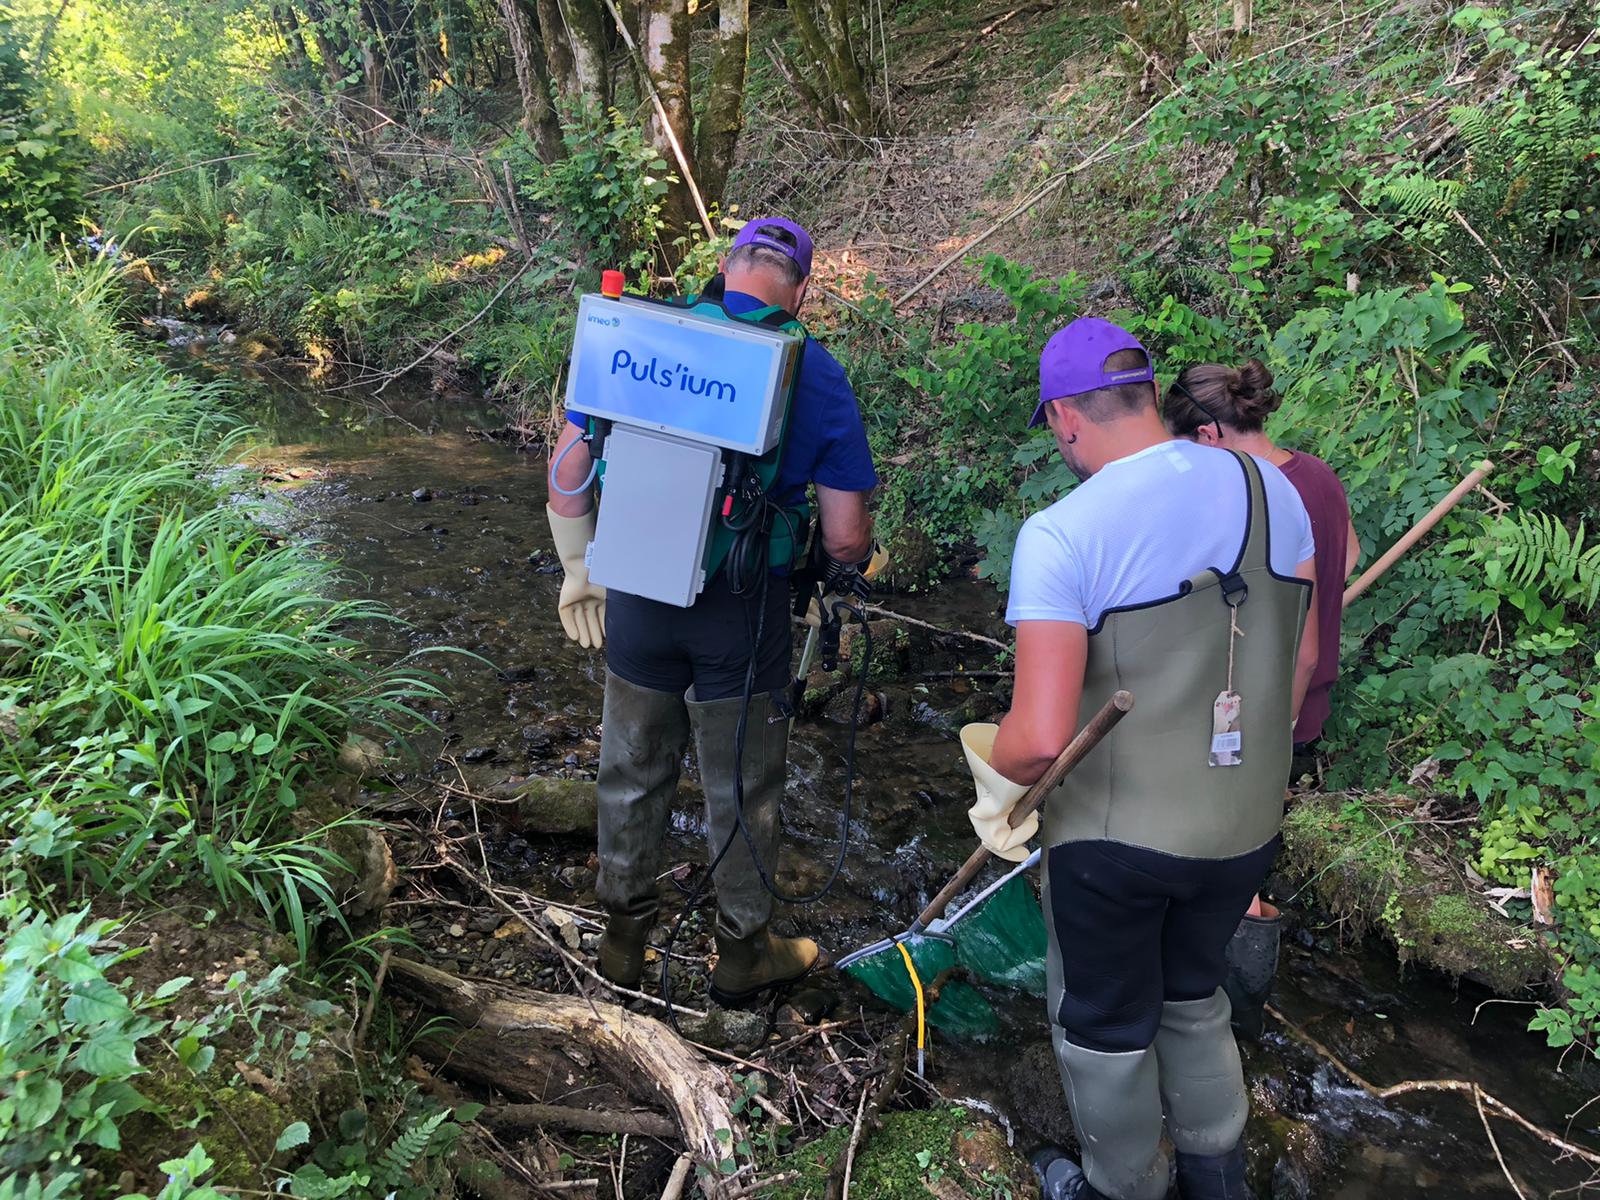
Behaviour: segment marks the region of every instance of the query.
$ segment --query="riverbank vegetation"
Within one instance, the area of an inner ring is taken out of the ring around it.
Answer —
[[[22,1],[0,24],[0,388],[0,791],[4,797],[8,997],[0,1046],[29,1045],[23,1069],[78,1082],[22,1096],[0,1156],[24,1194],[68,1194],[147,1096],[138,1083],[156,1046],[195,1073],[214,1028],[197,1009],[169,1018],[166,979],[141,990],[102,949],[116,919],[177,889],[289,935],[289,963],[355,937],[338,909],[353,854],[337,809],[306,804],[349,734],[401,725],[428,683],[363,659],[360,628],[380,614],[335,598],[331,568],[273,535],[225,472],[236,433],[217,394],[160,369],[118,325],[145,316],[231,323],[256,361],[377,387],[407,371],[504,400],[507,430],[536,449],[559,408],[573,291],[613,264],[661,295],[696,287],[743,215],[780,209],[809,224],[820,247],[809,323],[847,365],[884,475],[876,511],[905,591],[971,572],[1004,588],[1019,521],[1072,485],[1046,436],[1022,431],[1043,339],[1083,311],[1120,317],[1157,352],[1163,378],[1187,362],[1264,360],[1285,394],[1272,436],[1328,460],[1345,483],[1367,560],[1396,540],[1482,459],[1495,465],[1484,487],[1347,610],[1342,681],[1310,786],[1324,794],[1291,825],[1291,857],[1325,904],[1397,941],[1404,955],[1457,973],[1476,965],[1538,1002],[1532,1024],[1555,1045],[1600,1045],[1600,129],[1600,32],[1592,5],[1216,3],[1132,0],[1119,13],[1068,2],[1005,5],[976,19],[929,4],[722,4],[332,0],[190,6],[159,0]],[[343,1145],[373,1141],[335,1116],[316,1161],[330,1173]],[[430,1131],[417,1155],[449,1151]]]

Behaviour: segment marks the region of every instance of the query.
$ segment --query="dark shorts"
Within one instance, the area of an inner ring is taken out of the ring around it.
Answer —
[[[1048,921],[1055,952],[1060,955],[1062,995],[1051,998],[1053,1018],[1073,1044],[1108,1054],[1138,1050],[1153,1044],[1164,1002],[1192,1001],[1212,996],[1225,977],[1227,945],[1278,852],[1279,838],[1246,854],[1222,860],[1192,859],[1107,840],[1067,842],[1047,850]]]
[[[682,694],[693,688],[696,701],[712,701],[742,696],[758,625],[761,641],[753,694],[777,691],[789,686],[791,644],[788,578],[772,576],[767,590],[764,621],[760,596],[738,597],[729,592],[725,575],[719,573],[690,608],[685,609],[613,590],[607,595],[605,636],[608,669],[630,683],[652,690]]]

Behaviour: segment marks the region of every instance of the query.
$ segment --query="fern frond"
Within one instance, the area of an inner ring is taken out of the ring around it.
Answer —
[[[1586,531],[1581,520],[1574,533],[1549,513],[1540,512],[1501,516],[1490,524],[1482,544],[1482,556],[1497,558],[1509,583],[1521,588],[1538,588],[1559,602],[1574,602],[1585,612],[1600,605],[1600,541],[1585,547]]]
[[[1399,53],[1374,67],[1367,72],[1365,78],[1372,81],[1384,81],[1400,76],[1431,60],[1430,55],[1419,50]]]
[[[1499,133],[1490,114],[1483,109],[1473,106],[1457,105],[1450,109],[1450,119],[1473,155],[1492,155],[1498,147]]]
[[[385,1150],[378,1163],[379,1177],[391,1186],[399,1184],[416,1163],[422,1159],[436,1130],[450,1115],[450,1110],[441,1110],[425,1120],[413,1125],[398,1136]]]
[[[1379,198],[1408,216],[1420,219],[1440,219],[1449,217],[1457,210],[1464,185],[1461,181],[1435,178],[1423,173],[1386,180],[1378,187]]]

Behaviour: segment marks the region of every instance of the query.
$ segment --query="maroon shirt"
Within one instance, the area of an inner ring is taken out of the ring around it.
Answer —
[[[1350,516],[1346,493],[1334,472],[1324,461],[1305,453],[1291,452],[1291,458],[1279,468],[1298,492],[1309,514],[1315,547],[1314,618],[1318,624],[1319,658],[1293,732],[1293,741],[1298,745],[1318,738],[1331,709],[1331,689],[1338,676],[1343,593],[1346,570]]]

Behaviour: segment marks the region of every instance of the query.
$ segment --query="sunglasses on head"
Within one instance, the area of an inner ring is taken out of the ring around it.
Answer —
[[[1208,419],[1200,424],[1211,423],[1218,425],[1219,433],[1222,428],[1222,422],[1184,385],[1179,380],[1175,379],[1172,384],[1172,388],[1180,392]]]

